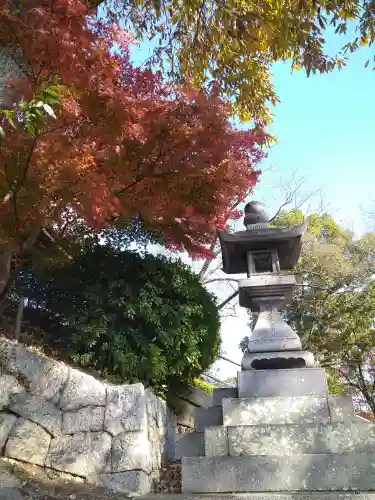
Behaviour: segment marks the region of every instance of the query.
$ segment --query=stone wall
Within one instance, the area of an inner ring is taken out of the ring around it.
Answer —
[[[153,483],[157,482],[160,470],[174,454],[175,418],[164,402],[141,384],[117,386],[101,382],[87,374],[40,355],[4,338],[0,338],[0,456],[22,461],[83,478],[89,482],[127,493],[132,496],[147,493],[153,489]]]

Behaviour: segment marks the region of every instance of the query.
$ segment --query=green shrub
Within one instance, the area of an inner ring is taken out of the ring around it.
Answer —
[[[126,251],[120,252],[104,246],[99,246],[76,257],[71,263],[42,276],[25,275],[22,293],[28,298],[29,305],[33,304],[54,326],[53,337],[58,345],[62,343],[69,346],[72,358],[79,365],[96,370],[99,374],[115,383],[129,383],[140,381],[162,393],[187,384],[198,376],[213,363],[219,353],[219,317],[213,296],[206,291],[188,267],[179,262],[172,262],[166,258],[149,255],[141,257],[135,252]]]
[[[196,387],[203,390],[205,392],[209,394],[212,394],[214,390],[214,386],[213,386],[202,380],[197,378],[193,380],[191,384],[194,387]]]

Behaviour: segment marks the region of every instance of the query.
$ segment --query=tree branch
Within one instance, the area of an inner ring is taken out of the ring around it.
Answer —
[[[230,282],[234,282],[238,283],[239,280],[238,279],[230,278],[213,278],[206,281],[202,281],[204,282],[202,284],[204,285],[215,282],[226,282],[226,283]]]
[[[213,259],[210,259],[206,258],[204,263],[203,264],[201,269],[198,274],[201,279],[207,271],[210,264],[211,264],[212,260]],[[217,238],[216,238],[214,243],[210,245],[209,250],[213,252],[214,249],[217,243]]]
[[[229,302],[239,294],[239,291],[237,290],[234,292],[226,299],[220,304],[217,307],[218,310],[220,310],[224,308]]]

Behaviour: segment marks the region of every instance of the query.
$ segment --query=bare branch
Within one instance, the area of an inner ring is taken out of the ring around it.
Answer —
[[[228,278],[213,278],[203,282],[202,284],[206,285],[207,284],[215,282],[224,282],[229,284],[229,282],[233,282],[238,283],[239,280],[238,279]]]
[[[226,299],[223,302],[217,306],[218,310],[220,310],[224,308],[227,304],[239,294],[239,292],[240,291],[236,290]]]
[[[203,264],[201,269],[198,274],[201,279],[207,271],[210,264],[211,264],[212,260],[206,258]],[[209,250],[213,252],[217,243],[217,238],[214,243],[209,247]]]
[[[317,205],[322,213],[324,204],[323,199],[322,188],[319,188],[311,192],[303,193],[302,188],[306,182],[305,177],[297,178],[296,172],[293,172],[290,180],[286,181],[280,179],[279,184],[273,187],[281,189],[284,194],[284,200],[280,205],[274,216],[269,220],[271,222],[276,219],[284,208],[290,205],[293,210],[301,210],[307,202],[316,196],[320,194],[320,203]],[[304,210],[304,216],[311,212],[311,202]]]
[[[214,274],[216,272],[220,270],[222,264],[220,260],[215,267],[207,273],[205,277],[203,279],[202,275],[201,278],[202,284],[205,284],[208,278]]]

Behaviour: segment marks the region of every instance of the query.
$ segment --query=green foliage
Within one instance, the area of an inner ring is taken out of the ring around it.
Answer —
[[[64,344],[70,346],[72,358],[77,364],[94,369],[102,376],[116,383],[141,381],[162,393],[189,383],[213,363],[219,352],[219,318],[214,299],[202,286],[196,276],[180,262],[172,262],[165,258],[146,255],[142,258],[135,252],[115,250],[104,246],[97,246],[77,256],[70,264],[39,275],[25,274],[22,287],[18,290],[28,299],[29,304],[43,310],[43,315],[52,326],[56,345]]]
[[[248,347],[249,340],[249,336],[245,336],[240,342],[238,346],[242,353],[245,353]],[[255,325],[256,324],[253,324],[253,328]],[[251,314],[250,312],[249,314]]]
[[[312,214],[307,217],[308,226],[307,231],[308,234],[320,240],[323,236],[325,242],[332,241],[336,239],[352,235],[346,231],[337,224],[330,215],[326,214],[319,215],[315,214]],[[289,211],[281,211],[276,218],[272,221],[271,226],[276,227],[293,227],[304,222],[304,216],[301,210],[297,209]]]
[[[234,110],[242,120],[270,121],[272,115],[268,107],[278,102],[271,80],[271,69],[275,61],[289,61],[292,68],[296,70],[305,69],[307,74],[319,72],[323,74],[346,65],[346,56],[359,48],[373,43],[375,29],[372,3],[353,0],[312,1],[288,0],[281,2],[274,0],[248,2],[241,0],[212,1],[200,0],[137,0],[137,2],[123,1],[123,19],[132,22],[138,35],[151,39],[158,36],[159,43],[150,62],[168,62],[170,76],[178,82],[188,83],[200,88],[216,84],[225,97],[234,104]],[[345,35],[353,20],[357,21],[354,41],[344,45],[339,54],[329,55],[326,50],[326,36],[332,29],[336,36]]]
[[[303,213],[297,209],[290,211],[281,211],[270,223],[271,227],[292,227],[302,223],[304,219]]]
[[[203,381],[203,380],[196,378],[192,381],[191,385],[194,387],[200,388],[201,389],[205,392],[209,394],[212,394],[214,389],[214,386]]]
[[[332,370],[329,366],[326,370],[326,374],[328,390],[329,394],[336,395],[341,395],[344,393],[343,388],[342,382],[340,378],[339,374],[337,370]]]
[[[119,250],[129,249],[132,245],[136,244],[138,251],[145,252],[147,246],[150,245],[163,244],[164,240],[161,232],[154,229],[149,228],[140,217],[135,217],[126,220],[118,219],[116,223],[116,227],[105,229],[102,233],[97,236],[98,241],[102,240],[106,242],[107,245]]]
[[[55,111],[68,87],[58,83],[57,77],[49,81],[43,82],[35,94],[34,98],[29,100],[21,100],[17,109],[0,109],[0,119],[2,115],[11,128],[15,129],[21,127],[30,134],[34,136],[38,135],[43,128],[47,117],[50,116],[56,119]],[[4,138],[6,133],[0,124],[0,137]]]
[[[230,377],[226,379],[223,382],[228,385],[232,387],[237,387],[237,377]]]

